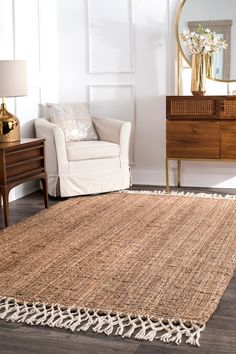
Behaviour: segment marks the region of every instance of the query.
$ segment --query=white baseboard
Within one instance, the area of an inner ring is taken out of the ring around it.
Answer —
[[[34,180],[22,184],[16,187],[10,192],[9,197],[9,202],[11,202],[18,199],[23,198],[23,197],[36,191],[39,190],[39,181],[35,180]]]
[[[143,170],[132,170],[132,180],[133,184],[137,184],[137,185],[141,184],[146,185],[164,185],[165,183],[165,172],[163,171]]]
[[[214,167],[207,169],[201,169],[197,170],[195,167],[192,171],[189,168],[188,170],[184,169],[181,174],[181,186],[194,187],[219,188],[229,188],[236,189],[236,169],[230,168],[220,168]],[[133,184],[154,185],[165,186],[165,170],[135,170],[135,168],[132,172],[132,178]],[[171,167],[169,172],[170,174],[170,185],[172,186],[176,185],[176,168]]]

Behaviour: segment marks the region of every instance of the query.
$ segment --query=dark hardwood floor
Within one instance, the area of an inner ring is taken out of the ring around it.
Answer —
[[[29,326],[0,320],[0,354],[114,354],[150,354],[154,353],[167,354],[189,353],[204,354],[236,354],[236,274],[223,296],[217,310],[208,323],[206,328],[201,337],[201,348],[193,347],[183,343],[179,346],[172,344],[166,344],[159,341],[150,342],[140,341],[132,339],[123,339],[119,337],[94,334],[91,330],[85,333],[74,334],[69,331],[57,329],[52,329],[34,326]],[[40,191],[11,203],[10,204],[10,224],[16,223],[36,213],[44,208],[43,197]],[[217,192],[223,194],[236,194],[236,190],[225,190],[195,189],[183,188],[179,190],[199,192],[213,193]],[[63,199],[50,198],[49,203],[50,207]],[[3,220],[0,216],[0,228],[3,228]],[[144,186],[132,187],[138,189],[145,189]],[[149,190],[158,189],[158,187],[148,187]]]

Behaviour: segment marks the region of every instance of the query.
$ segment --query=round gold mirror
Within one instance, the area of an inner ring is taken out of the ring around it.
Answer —
[[[183,41],[181,38],[181,33],[187,29],[191,32],[195,32],[199,25],[203,26],[204,28],[208,28],[216,33],[219,38],[225,40],[227,44],[227,50],[222,49],[217,52],[214,57],[214,69],[212,72],[210,79],[225,82],[229,82],[236,81],[236,0],[230,0],[219,1],[213,0],[181,0],[177,14],[176,29],[178,47],[187,63],[191,66],[191,54],[189,54]]]

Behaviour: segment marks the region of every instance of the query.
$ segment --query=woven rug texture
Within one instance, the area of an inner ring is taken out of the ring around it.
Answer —
[[[21,222],[2,231],[0,235],[0,318],[14,321],[66,328],[76,331],[85,330],[91,327],[97,332],[113,333],[128,337],[132,335],[139,339],[152,340],[159,337],[163,341],[179,343],[185,335],[188,343],[199,345],[199,337],[206,323],[215,310],[233,274],[236,264],[236,200],[163,195],[112,193],[103,195],[68,199]]]

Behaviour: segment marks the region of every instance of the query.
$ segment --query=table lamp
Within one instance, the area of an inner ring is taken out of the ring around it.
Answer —
[[[0,143],[6,143],[18,141],[20,140],[20,126],[19,119],[15,116],[7,111],[5,101],[5,97],[12,97],[27,96],[27,81],[26,62],[22,60],[0,60],[0,97],[2,97],[2,102],[0,110]]]

